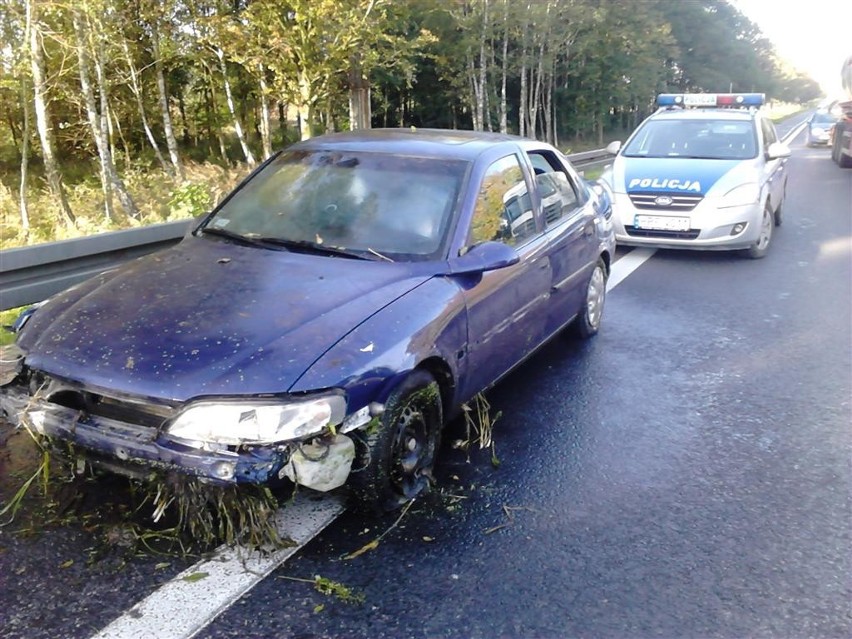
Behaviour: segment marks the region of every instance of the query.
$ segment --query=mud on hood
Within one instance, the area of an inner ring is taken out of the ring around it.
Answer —
[[[179,402],[202,395],[285,393],[319,356],[364,320],[429,278],[428,266],[354,260],[245,247],[216,240],[189,237],[174,248],[145,257],[115,271],[97,277],[56,296],[33,314],[18,339],[29,367],[105,390]]]

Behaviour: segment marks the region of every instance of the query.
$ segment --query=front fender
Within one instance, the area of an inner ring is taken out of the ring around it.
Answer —
[[[352,413],[373,401],[383,403],[401,378],[428,358],[438,358],[445,362],[456,382],[464,376],[467,350],[467,314],[463,296],[459,287],[451,278],[434,277],[398,299],[355,329],[316,361],[288,390],[295,393],[325,388],[343,388],[348,394],[348,412]]]

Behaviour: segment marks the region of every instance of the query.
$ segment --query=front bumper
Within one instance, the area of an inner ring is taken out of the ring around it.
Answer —
[[[139,478],[148,477],[152,471],[176,472],[219,484],[265,484],[277,478],[289,460],[291,452],[288,447],[255,447],[237,452],[230,450],[203,450],[180,444],[163,436],[158,429],[100,416],[91,415],[32,396],[24,386],[8,385],[0,389],[0,410],[16,425],[25,425],[41,435],[70,444],[76,457],[117,473]]]
[[[812,146],[821,145],[827,146],[830,143],[831,139],[830,133],[826,132],[820,134],[812,133],[807,133],[807,144]]]
[[[716,208],[711,199],[705,198],[692,211],[653,210],[636,208],[627,194],[615,193],[613,204],[613,220],[617,243],[621,245],[648,246],[663,248],[702,250],[740,250],[751,246],[759,239],[763,208],[757,203],[729,208]],[[644,230],[635,226],[636,215],[647,215],[661,217],[689,217],[689,231]],[[746,225],[740,232],[733,232],[737,224]]]

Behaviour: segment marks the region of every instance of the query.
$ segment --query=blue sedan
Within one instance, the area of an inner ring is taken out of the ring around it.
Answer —
[[[392,129],[327,135],[297,144],[270,158],[208,215],[194,224],[180,244],[100,275],[58,295],[19,318],[14,378],[0,388],[0,407],[8,418],[55,440],[70,442],[80,469],[90,465],[134,476],[176,472],[219,483],[265,484],[288,480],[322,492],[346,485],[361,504],[393,509],[428,488],[443,426],[469,400],[498,381],[553,336],[566,330],[585,338],[596,334],[601,323],[607,279],[615,245],[608,190],[586,182],[553,146],[513,136],[457,131]]]

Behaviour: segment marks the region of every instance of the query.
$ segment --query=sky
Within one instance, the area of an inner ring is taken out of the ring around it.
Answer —
[[[767,38],[772,41],[779,55],[790,62],[794,67],[806,73],[819,83],[830,97],[841,92],[840,71],[843,62],[847,56],[852,55],[852,2],[848,0],[731,0],[738,9],[756,24]]]

